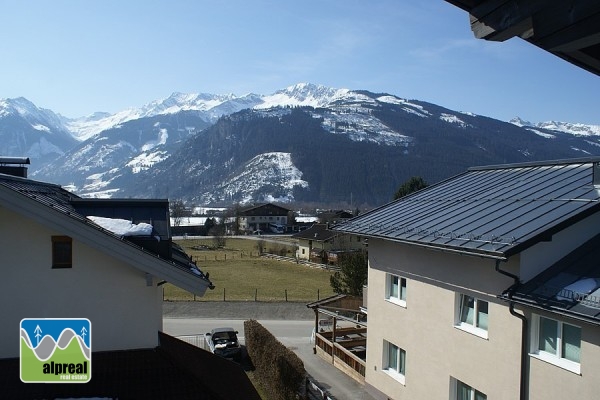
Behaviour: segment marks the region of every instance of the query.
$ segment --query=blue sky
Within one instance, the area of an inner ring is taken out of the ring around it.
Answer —
[[[467,13],[441,0],[289,0],[185,0],[154,1],[120,0],[84,1],[0,0],[0,98],[26,97],[39,107],[48,108],[69,117],[78,117],[98,111],[115,112],[169,96],[172,92],[201,93],[269,94],[296,83],[307,82],[338,88],[360,89],[393,94],[403,98],[427,101],[458,111],[468,111],[506,121],[516,116],[535,122],[552,120],[600,125],[599,102],[600,78],[518,39],[497,43],[475,39],[470,29]]]

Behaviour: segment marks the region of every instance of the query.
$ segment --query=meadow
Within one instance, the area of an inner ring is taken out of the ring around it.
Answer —
[[[293,243],[273,243],[265,239],[225,238],[225,247],[215,248],[213,239],[194,239],[176,240],[192,258],[203,272],[210,274],[210,279],[215,286],[214,290],[208,290],[202,298],[167,283],[164,287],[163,297],[165,301],[271,301],[310,302],[330,296],[334,294],[329,282],[330,271],[289,262],[260,257],[259,247],[270,253],[293,257],[296,248]]]

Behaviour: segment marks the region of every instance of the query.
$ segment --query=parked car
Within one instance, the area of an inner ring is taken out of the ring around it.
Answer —
[[[224,327],[220,328],[216,328],[205,334],[205,340],[210,351],[215,354],[223,357],[237,361],[241,360],[242,349],[238,341],[237,334],[238,332],[229,327]]]

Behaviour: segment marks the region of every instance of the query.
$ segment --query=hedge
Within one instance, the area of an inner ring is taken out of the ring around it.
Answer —
[[[244,332],[246,348],[255,368],[255,375],[270,400],[294,400],[304,398],[304,385],[306,373],[302,360],[293,352],[276,339],[268,330],[255,320],[245,320],[244,325]]]

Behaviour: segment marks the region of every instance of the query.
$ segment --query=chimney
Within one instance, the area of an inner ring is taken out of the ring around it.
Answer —
[[[0,157],[0,173],[24,178],[27,178],[27,169],[26,165],[30,164],[30,159],[27,157]]]

